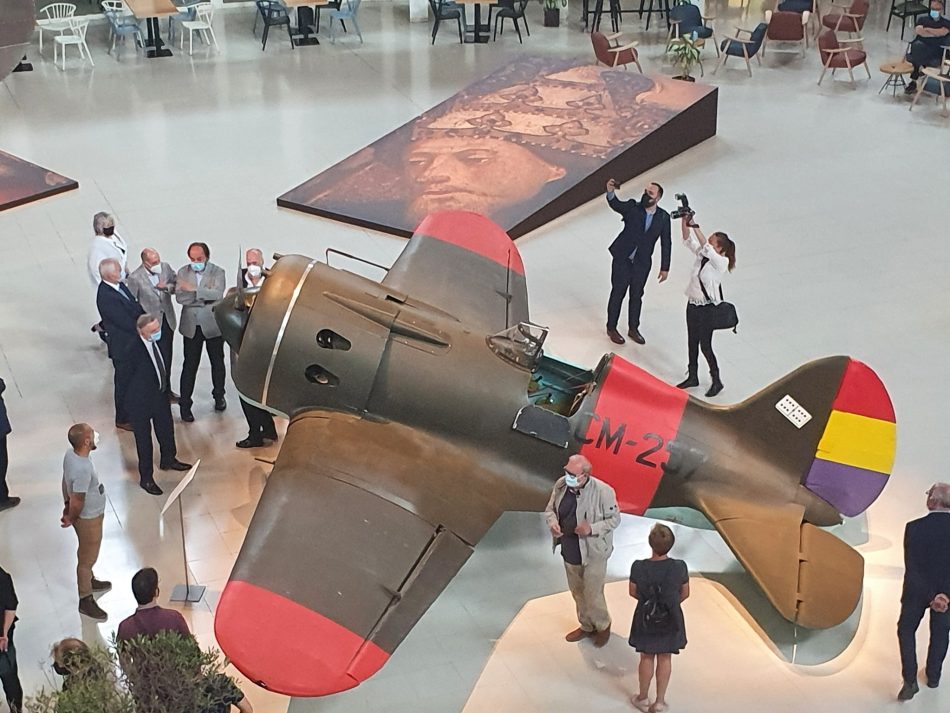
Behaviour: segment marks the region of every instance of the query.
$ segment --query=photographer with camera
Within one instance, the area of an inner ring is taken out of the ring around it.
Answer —
[[[628,310],[628,336],[637,344],[645,344],[645,340],[639,331],[639,325],[643,292],[652,267],[652,256],[657,240],[661,242],[661,266],[657,278],[660,283],[667,279],[671,255],[671,228],[670,215],[657,205],[663,194],[663,188],[653,181],[647,185],[639,202],[632,199],[624,201],[617,198],[616,193],[618,186],[613,178],[607,182],[607,201],[611,208],[622,216],[624,228],[608,249],[612,256],[611,285],[607,314],[607,334],[616,345],[625,343],[623,336],[616,330],[623,302],[628,292],[630,296]]]
[[[673,214],[681,219],[682,237],[685,245],[696,257],[685,293],[688,299],[686,315],[688,339],[688,374],[685,380],[677,384],[677,388],[685,389],[698,386],[698,353],[700,348],[709,366],[712,383],[706,394],[708,398],[719,394],[723,388],[717,360],[712,345],[712,338],[716,325],[712,319],[711,307],[722,302],[721,282],[724,275],[735,268],[735,243],[724,232],[714,232],[707,239],[693,219],[695,215],[685,195],[676,195],[683,206]]]

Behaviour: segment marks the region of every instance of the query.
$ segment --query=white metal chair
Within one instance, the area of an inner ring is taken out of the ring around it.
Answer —
[[[184,31],[188,30],[189,46],[189,55],[192,55],[193,43],[193,34],[197,31],[204,42],[217,48],[217,44],[212,25],[213,15],[213,7],[211,2],[203,2],[195,6],[196,19],[183,21],[181,23],[180,46],[183,50],[184,38]]]
[[[36,22],[39,33],[39,46],[41,54],[43,49],[43,36],[44,32],[50,32],[54,34],[61,34],[65,32],[69,29],[69,24],[68,19],[74,16],[76,9],[76,5],[71,3],[59,2],[55,2],[43,7],[40,12],[41,16]]]
[[[168,16],[168,40],[170,44],[174,43],[176,36],[176,25],[180,25],[186,21],[193,21],[197,19],[196,10],[197,6],[203,4],[203,1],[196,0],[193,2],[188,2],[185,4],[178,5],[179,14]]]
[[[94,67],[94,63],[85,39],[89,21],[88,17],[77,18],[69,17],[67,32],[54,38],[54,65],[56,62],[58,52],[56,48],[61,47],[62,55],[61,67],[65,71],[66,47],[70,45],[74,45],[78,48],[81,58],[89,60],[90,64]]]

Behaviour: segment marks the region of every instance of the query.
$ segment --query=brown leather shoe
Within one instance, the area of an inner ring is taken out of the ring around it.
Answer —
[[[95,620],[105,622],[108,618],[107,613],[101,609],[91,595],[79,599],[79,612],[82,614]]]
[[[610,626],[606,630],[602,631],[597,631],[593,636],[593,645],[597,648],[601,648],[608,643],[610,636]]]
[[[628,331],[628,336],[636,343],[640,345],[644,345],[647,341],[645,339],[637,329],[632,329]]]
[[[623,336],[615,329],[608,329],[607,334],[613,343],[620,345],[624,344],[625,340]]]
[[[572,643],[578,642],[594,634],[594,632],[590,632],[586,631],[581,628],[578,628],[568,633],[565,637],[565,641]]]

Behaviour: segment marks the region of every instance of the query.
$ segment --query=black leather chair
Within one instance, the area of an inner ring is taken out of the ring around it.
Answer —
[[[264,24],[262,38],[262,51],[266,50],[266,44],[270,27],[283,25],[286,27],[288,36],[292,49],[295,48],[291,31],[290,23],[290,19],[285,6],[275,0],[256,0],[256,4],[260,17]],[[256,30],[256,19],[255,21],[255,32]]]
[[[901,39],[903,40],[905,31],[906,21],[908,17],[915,19],[919,16],[927,14],[929,10],[929,2],[898,2],[898,0],[892,0],[890,10],[886,27],[886,31],[889,31],[891,20],[896,17],[902,20],[901,29]]]
[[[439,27],[441,22],[447,20],[456,20],[458,24],[459,37],[460,43],[464,42],[463,35],[462,20],[464,9],[455,2],[443,0],[429,0],[429,4],[435,18],[432,33],[432,44],[434,45]]]
[[[530,32],[527,21],[525,16],[525,12],[528,0],[499,0],[495,6],[496,10],[494,23],[493,40],[497,37],[500,22],[503,34],[504,20],[508,19],[512,20],[519,39],[519,43],[523,43],[519,20],[523,21],[526,33],[530,36]]]

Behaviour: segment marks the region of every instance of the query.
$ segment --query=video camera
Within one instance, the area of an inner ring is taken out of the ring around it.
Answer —
[[[669,214],[672,219],[679,219],[685,217],[687,217],[691,219],[694,214],[694,210],[690,207],[687,195],[684,193],[679,193],[674,196],[680,203],[680,207]]]

